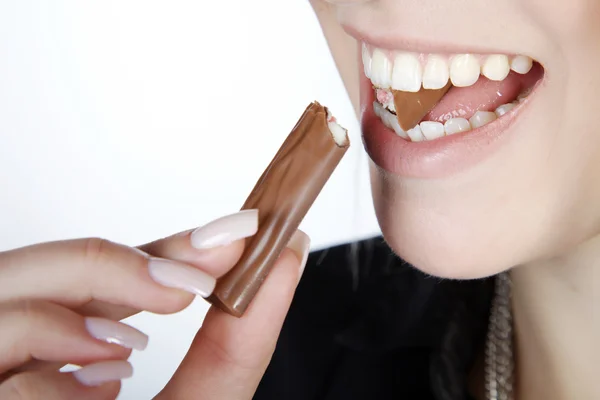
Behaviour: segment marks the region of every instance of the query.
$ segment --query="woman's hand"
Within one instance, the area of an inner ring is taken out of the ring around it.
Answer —
[[[0,399],[114,399],[119,392],[121,380],[133,374],[128,358],[132,349],[143,350],[147,343],[147,336],[133,328],[116,321],[144,310],[162,314],[178,312],[188,306],[196,295],[208,296],[214,288],[216,278],[228,271],[240,257],[243,249],[243,239],[256,233],[258,217],[256,211],[245,211],[222,218],[194,231],[188,231],[134,249],[95,238],[41,244],[0,253]],[[186,357],[171,380],[157,398],[251,399],[268,364],[309,250],[309,238],[298,230],[244,316],[238,319],[211,307]],[[63,374],[58,370],[65,364],[81,365],[81,370]]]

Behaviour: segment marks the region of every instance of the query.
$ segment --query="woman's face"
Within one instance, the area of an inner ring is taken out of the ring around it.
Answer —
[[[366,67],[360,62],[360,108],[365,146],[372,160],[372,188],[376,213],[385,238],[396,253],[425,272],[442,277],[471,278],[486,276],[514,266],[558,255],[596,234],[600,227],[600,25],[600,1],[596,0],[344,0],[330,0],[331,12],[345,31],[359,40],[357,57],[363,57]],[[392,88],[411,93],[423,84],[434,89],[449,81],[455,85],[424,120],[416,130],[405,131],[394,125]],[[335,55],[338,43],[329,36]],[[528,58],[535,60],[530,68]]]

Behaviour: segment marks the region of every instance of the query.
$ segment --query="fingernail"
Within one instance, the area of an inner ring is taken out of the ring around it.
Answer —
[[[73,372],[73,376],[82,384],[86,386],[98,386],[108,382],[117,381],[133,376],[133,369],[130,363],[126,361],[114,361],[105,361],[85,366],[78,370]]]
[[[251,210],[244,210],[237,213],[222,217],[207,224],[193,231],[191,235],[191,246],[197,249],[207,249],[227,245],[237,240],[249,237],[255,234],[258,228],[258,210],[253,209]]]
[[[292,237],[289,242],[287,247],[291,249],[295,254],[300,261],[299,273],[299,277],[301,277],[304,271],[310,250],[310,239],[308,235],[302,231],[297,230]]]
[[[151,258],[148,263],[149,273],[152,278],[158,283],[164,286],[181,289],[203,297],[208,297],[212,292],[216,284],[216,279],[204,272],[196,268],[187,265],[164,259],[155,258]]]
[[[85,320],[85,326],[91,336],[97,339],[105,342],[119,345],[128,348],[143,351],[147,346],[149,337],[142,332],[130,326],[119,322],[97,317],[87,317]]]

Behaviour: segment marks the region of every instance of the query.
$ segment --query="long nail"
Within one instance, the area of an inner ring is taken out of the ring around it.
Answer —
[[[289,242],[287,247],[291,249],[295,254],[300,261],[299,272],[299,277],[301,277],[304,271],[310,250],[310,244],[311,242],[309,236],[305,233],[303,231],[297,230],[292,237]]]
[[[208,297],[212,292],[216,284],[216,279],[204,272],[196,268],[180,263],[164,259],[155,258],[151,258],[148,263],[149,273],[152,278],[158,283],[164,286],[181,289],[203,297]]]
[[[148,336],[136,329],[132,327],[122,323],[103,318],[93,317],[87,317],[85,320],[85,326],[91,336],[97,339],[105,342],[119,345],[128,348],[138,350],[143,350],[147,347],[148,341]]]
[[[126,361],[114,361],[106,361],[88,365],[83,367],[77,371],[73,372],[73,376],[82,384],[86,386],[98,386],[108,382],[118,381],[133,376],[133,369],[130,363]]]
[[[237,240],[249,237],[255,234],[258,228],[258,210],[253,209],[251,210],[246,210],[217,219],[193,231],[191,235],[191,246],[198,249],[207,249],[227,245]]]

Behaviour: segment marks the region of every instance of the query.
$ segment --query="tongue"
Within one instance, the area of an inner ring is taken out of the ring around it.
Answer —
[[[543,75],[543,69],[539,64],[535,63],[528,73],[523,75],[511,71],[509,75],[502,81],[491,81],[482,75],[474,85],[467,87],[452,87],[433,109],[423,118],[423,121],[435,121],[444,122],[449,119],[459,117],[468,119],[478,111],[492,111],[501,105],[509,103],[515,100],[520,93],[532,88],[535,84]]]

